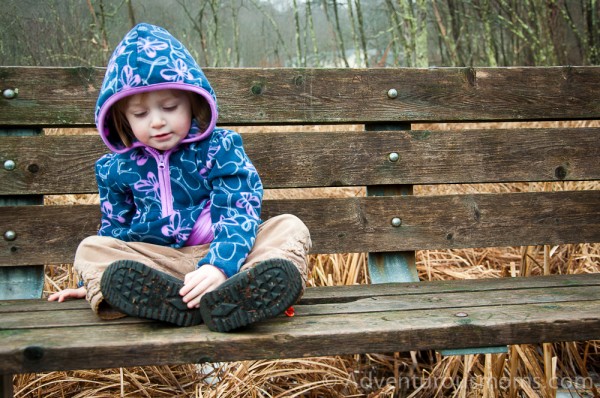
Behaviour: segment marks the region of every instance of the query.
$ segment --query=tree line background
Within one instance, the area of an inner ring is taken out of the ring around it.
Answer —
[[[70,66],[104,66],[117,43],[132,26],[139,22],[150,22],[164,27],[186,44],[201,66],[240,67],[357,67],[506,66],[600,65],[600,0],[270,0],[26,0],[2,0],[0,19],[0,65]]]

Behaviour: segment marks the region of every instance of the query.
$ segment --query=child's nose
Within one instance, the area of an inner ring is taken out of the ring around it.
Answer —
[[[152,116],[152,122],[151,120],[152,126],[154,128],[163,126],[166,123],[164,118],[162,114],[159,112],[155,112]]]

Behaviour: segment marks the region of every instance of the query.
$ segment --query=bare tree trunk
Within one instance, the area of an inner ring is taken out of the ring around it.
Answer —
[[[313,49],[313,53],[316,61],[314,66],[320,66],[320,61],[319,57],[318,48],[314,26],[313,15],[312,11],[311,0],[306,1],[307,11],[307,16],[310,35]]]
[[[347,4],[349,13],[350,23],[352,33],[354,48],[354,58],[357,66],[360,64],[360,57],[361,49],[355,24],[355,20],[352,2],[351,0]]]
[[[398,17],[396,10],[391,0],[386,0],[386,4],[388,9],[388,17],[390,20],[390,24],[391,26],[390,31],[392,39],[391,47],[392,53],[394,56],[394,65],[398,65],[400,58],[398,44],[403,36]]]
[[[458,10],[459,4],[456,4],[456,0],[447,0],[451,27],[451,31],[448,33],[452,35],[451,41],[453,48],[451,53],[453,56],[453,61],[455,66],[464,66],[467,64],[464,58],[462,49],[461,40],[462,29],[465,25],[461,25],[460,19],[460,15]],[[469,55],[472,51],[467,51]]]
[[[222,49],[219,31],[219,25],[220,27],[219,18],[219,0],[210,0],[209,6],[210,5],[213,16],[214,29],[213,36],[213,42],[215,55],[214,60],[212,66],[216,67],[221,65]]]
[[[416,37],[415,18],[412,0],[398,0],[399,10],[399,15],[403,20],[402,26],[406,28],[399,34],[403,34],[403,40],[405,57],[407,66],[411,66],[412,67],[416,65]]]
[[[552,41],[546,25],[544,16],[546,7],[545,0],[528,0],[527,12],[528,24],[531,28],[532,33],[536,39],[536,48],[534,48],[536,61],[536,65],[549,65],[554,64],[555,61],[553,48],[549,45]]]
[[[241,58],[240,43],[240,36],[239,11],[241,7],[241,3],[236,6],[232,1],[231,6],[234,28],[234,37],[233,35],[234,43],[234,48],[235,64],[232,66],[239,67],[241,62],[240,56]]]
[[[564,2],[562,7],[560,7],[560,11],[565,21],[575,36],[578,50],[581,57],[582,64],[587,64],[585,47],[587,47],[586,38],[578,29],[575,24],[569,8],[569,2]]]
[[[587,48],[589,65],[600,65],[600,24],[598,8],[599,7],[598,0],[586,0],[583,5],[584,9],[584,22],[587,26],[588,47]]]
[[[365,67],[369,67],[369,60],[367,46],[366,41],[366,37],[364,29],[363,16],[360,0],[355,0],[356,11],[361,43],[364,59],[364,63]]]
[[[337,0],[332,0],[333,4],[335,21],[337,33],[339,38],[339,42],[342,59],[344,63],[347,68],[349,67],[349,64],[346,56],[344,40],[340,25],[338,9]]]
[[[297,3],[297,0],[293,0],[293,10],[296,30],[295,33],[296,49],[296,53],[297,65],[301,65],[306,67],[306,58],[302,59],[302,53],[300,35],[301,29],[299,19],[299,15]]]
[[[185,2],[181,0],[178,0],[179,5],[183,8],[184,12],[192,24],[194,29],[198,34],[200,38],[201,49],[201,53],[203,58],[203,65],[208,65],[209,63],[207,38],[205,34],[204,23],[204,13],[207,3],[203,2],[198,13],[196,17],[192,17],[190,10],[186,6]]]
[[[484,49],[486,56],[487,62],[487,66],[496,67],[498,63],[494,51],[494,38],[491,29],[491,8],[489,0],[483,0],[480,2],[475,2],[475,6],[477,10],[483,25],[483,37]]]
[[[427,18],[427,0],[417,0],[415,5],[416,7],[415,36],[415,45],[416,67],[429,67],[428,35]]]
[[[460,64],[458,55],[457,54],[457,44],[453,39],[449,37],[446,27],[443,22],[443,18],[435,1],[432,4],[436,20],[440,33],[441,38],[444,44],[450,58],[450,63],[452,66],[456,66]]]
[[[132,0],[126,0],[128,9],[128,15],[130,24],[132,28],[136,25],[136,20],[132,3]]]
[[[94,21],[94,25],[99,29],[101,41],[101,47],[103,51],[108,51],[108,43],[105,26],[105,16],[104,5],[103,0],[99,0],[100,17],[100,21],[98,21],[96,14],[95,8],[92,4],[92,0],[87,0],[87,4]]]

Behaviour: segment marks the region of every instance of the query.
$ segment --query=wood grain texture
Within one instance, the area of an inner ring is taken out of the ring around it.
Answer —
[[[268,200],[264,202],[262,218],[267,219],[279,214],[291,213],[301,218],[308,225],[313,243],[312,253],[330,253],[403,251],[408,250],[531,245],[593,242],[600,242],[600,191],[566,191],[559,192],[424,196],[348,198],[332,199]],[[5,226],[16,231],[17,240],[0,242],[0,266],[35,264],[40,261],[47,263],[70,263],[78,243],[87,236],[96,234],[100,221],[99,207],[95,205],[75,205],[71,206],[37,206],[0,208],[0,218]],[[395,217],[402,218],[401,227],[392,227],[390,220]]]
[[[592,119],[600,116],[600,107],[596,95],[600,90],[600,67],[569,67],[539,68],[436,68],[424,69],[402,68],[362,69],[299,69],[221,68],[204,70],[219,97],[220,119],[221,124],[358,123],[448,121],[535,120]],[[103,68],[68,68],[0,67],[0,86],[19,90],[17,98],[9,100],[0,97],[0,126],[89,126],[93,124],[94,108],[104,72]],[[398,90],[397,99],[389,99],[386,94],[391,87]]]
[[[596,128],[575,128],[571,129],[515,129],[499,130],[360,132],[296,133],[251,133],[243,135],[245,149],[258,170],[266,188],[325,187],[399,184],[474,183],[499,182],[591,180],[600,179],[600,129]],[[0,142],[0,162],[10,159],[16,162],[16,170],[8,171],[0,168],[0,195],[87,193],[97,193],[93,164],[108,150],[97,136],[44,136],[40,137],[4,137]],[[390,162],[389,155],[392,151],[401,154],[398,162]]]
[[[386,283],[375,285],[347,285],[312,287],[307,288],[299,304],[307,307],[322,304],[350,303],[370,298],[383,298],[400,294],[404,297],[415,296],[430,296],[442,293],[449,293],[453,294],[479,292],[491,290],[504,292],[506,294],[513,290],[549,288],[561,288],[573,286],[586,287],[600,286],[600,280],[594,276],[587,274],[567,274],[558,275],[489,279],[481,279],[475,286],[471,280],[442,280],[431,283],[412,282],[399,285],[395,283]],[[47,302],[43,300],[2,300],[0,304],[0,314],[15,313],[33,311],[37,313],[45,311],[49,312],[78,310],[89,310],[89,304],[83,300],[68,300],[62,303],[52,302]]]
[[[0,313],[0,373],[145,365],[152,365],[269,358],[280,358],[432,349],[476,347],[495,345],[600,339],[600,274],[591,274],[579,279],[569,275],[520,279],[518,285],[507,289],[507,282],[518,279],[490,279],[462,281],[460,289],[443,293],[446,282],[421,282],[437,294],[413,294],[414,284],[395,284],[396,292],[373,299],[365,298],[345,303],[322,301],[318,304],[302,303],[296,306],[296,317],[280,317],[252,326],[239,333],[223,334],[210,332],[203,326],[180,328],[135,319],[99,322],[82,308],[38,312],[40,302],[35,303],[37,310],[27,308],[30,302],[13,303],[13,311]],[[21,312],[30,312],[30,319],[18,321]],[[379,306],[383,301],[389,307],[383,312]],[[358,292],[363,286],[344,287]],[[57,315],[51,320],[47,317],[51,313]],[[455,316],[460,312],[468,315],[460,317]],[[80,312],[82,316],[72,316],[74,312]]]

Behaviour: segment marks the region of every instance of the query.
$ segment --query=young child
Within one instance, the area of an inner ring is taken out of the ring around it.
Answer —
[[[48,300],[61,302],[68,298],[86,298],[99,317],[109,319],[129,315],[158,320],[184,326],[206,323],[211,330],[225,332],[283,313],[302,296],[307,276],[307,255],[311,242],[307,227],[296,216],[284,215],[261,222],[260,217],[263,187],[256,170],[244,152],[241,136],[233,131],[216,128],[217,110],[215,94],[204,74],[185,47],[163,28],[140,23],[129,32],[115,50],[108,65],[96,108],[96,123],[102,139],[112,152],[96,161],[96,174],[101,203],[102,221],[98,234],[82,241],[75,254],[74,267],[82,282],[81,287],[52,294]]]

